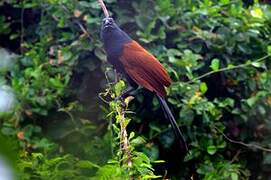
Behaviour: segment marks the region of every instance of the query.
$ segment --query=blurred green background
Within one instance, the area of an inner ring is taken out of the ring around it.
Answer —
[[[145,139],[134,148],[149,157],[151,161],[164,160],[164,163],[153,164],[154,173],[165,179],[234,179],[271,179],[271,173],[271,124],[271,73],[270,69],[271,63],[271,8],[269,1],[221,0],[105,0],[108,9],[119,25],[131,36],[157,57],[165,66],[174,82],[168,90],[168,99],[169,105],[189,144],[190,154],[185,154],[181,151],[168,122],[164,118],[158,102],[151,93],[141,88],[128,108],[135,113],[128,116],[132,119],[127,130]],[[121,176],[112,177],[113,170],[104,165],[114,156],[112,145],[113,138],[108,127],[108,105],[99,98],[99,93],[104,92],[107,86],[106,76],[113,82],[112,70],[106,59],[99,35],[103,14],[96,0],[1,0],[0,5],[0,126],[1,137],[0,152],[9,159],[20,179],[127,179]],[[109,175],[105,176],[101,169],[106,169]]]

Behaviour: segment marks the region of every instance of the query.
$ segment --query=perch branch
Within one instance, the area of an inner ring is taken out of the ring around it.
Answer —
[[[110,17],[109,16],[109,13],[103,1],[104,0],[98,0],[99,3],[103,11],[106,18]]]

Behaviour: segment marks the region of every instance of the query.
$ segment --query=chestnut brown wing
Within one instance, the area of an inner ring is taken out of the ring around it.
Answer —
[[[167,72],[160,62],[140,45],[135,41],[133,41],[124,45],[122,55],[120,58],[120,60],[126,72],[130,77],[132,79],[139,85],[153,92],[157,93],[160,97],[165,97],[166,95],[165,87],[166,87],[170,86],[171,82],[171,80]]]

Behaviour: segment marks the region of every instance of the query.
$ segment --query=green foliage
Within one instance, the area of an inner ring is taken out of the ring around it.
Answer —
[[[0,123],[1,133],[16,142],[20,156],[17,163],[21,179],[101,179],[149,179],[160,178],[154,174],[165,174],[164,178],[179,179],[188,179],[192,177],[196,179],[246,179],[250,176],[255,179],[267,176],[270,171],[263,167],[270,166],[270,155],[252,145],[258,144],[262,147],[271,148],[270,136],[271,76],[270,67],[271,6],[255,2],[253,6],[245,7],[242,1],[217,0],[187,1],[181,0],[133,1],[129,2],[110,0],[104,1],[111,13],[121,27],[157,57],[165,66],[174,82],[168,90],[168,102],[177,121],[183,130],[189,145],[190,153],[183,155],[167,122],[163,122],[163,118],[158,101],[145,91],[139,91],[132,102],[130,97],[124,101],[130,106],[122,117],[123,103],[112,101],[108,105],[97,99],[97,92],[104,92],[106,80],[113,80],[113,73],[107,73],[108,66],[102,44],[99,39],[101,20],[101,10],[96,0],[27,0],[18,2],[14,0],[5,0],[0,2],[1,6],[9,8],[9,14],[0,13],[0,37],[7,40],[0,45],[15,52],[18,56],[13,66],[1,72],[0,84],[9,85],[13,90],[18,102],[13,115],[1,116]],[[100,94],[105,102],[121,94],[126,83],[121,81],[114,86],[108,86],[106,92]],[[123,138],[122,133],[125,128],[128,133],[128,149],[123,150]],[[165,164],[153,164],[164,158]]]
[[[241,168],[239,164],[235,164],[230,162],[225,162],[222,160],[220,160],[216,162],[211,162],[207,160],[202,165],[201,163],[197,169],[197,173],[203,175],[204,179],[216,179],[220,180],[225,179],[230,179],[235,180],[239,178],[237,177],[248,177],[249,173],[239,168]]]
[[[51,179],[56,180],[69,178],[84,179],[90,179],[88,178],[87,178],[93,168],[95,169],[99,168],[99,166],[90,162],[90,161],[79,160],[74,157],[70,155],[58,156],[54,158],[50,159],[52,158],[47,157],[40,153],[32,153],[31,156],[26,159],[21,161],[18,166],[19,166],[21,172],[25,172],[22,174],[20,174],[20,178],[23,179]]]
[[[33,113],[35,113],[43,115],[47,115],[49,109],[51,109],[57,103],[60,101],[60,97],[62,97],[68,84],[70,80],[71,74],[71,67],[73,63],[71,61],[75,60],[75,56],[70,53],[71,50],[70,47],[64,47],[58,50],[61,52],[61,57],[57,57],[62,59],[61,68],[60,68],[49,63],[48,45],[48,37],[45,37],[38,42],[32,45],[27,43],[24,47],[31,50],[25,52],[25,55],[19,59],[19,63],[17,63],[12,72],[12,86],[22,104],[27,104]],[[21,70],[23,66],[23,71]]]
[[[136,137],[134,131],[128,134],[126,129],[131,119],[127,118],[125,112],[128,111],[127,107],[129,104],[129,97],[122,102],[120,101],[114,101],[110,102],[110,112],[108,112],[108,116],[111,124],[112,124],[111,129],[114,139],[113,144],[113,150],[117,156],[113,156],[113,159],[109,161],[106,165],[99,169],[97,173],[99,179],[154,179],[162,177],[154,175],[152,166],[151,161],[148,156],[141,152],[139,152],[134,148],[145,143],[144,139],[140,137],[141,136]],[[124,89],[125,85],[124,81],[120,81],[115,84],[113,88],[108,88],[106,92],[112,97],[118,97]],[[111,122],[113,118],[117,122]]]
[[[11,29],[10,31],[10,23],[6,22],[6,20],[5,16],[0,16],[0,26],[1,24],[0,29],[0,33],[2,34],[6,34],[10,33]]]

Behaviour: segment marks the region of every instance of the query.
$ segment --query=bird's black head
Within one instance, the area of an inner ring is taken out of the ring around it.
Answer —
[[[114,34],[118,34],[119,31],[121,31],[117,24],[115,22],[113,18],[109,17],[105,18],[104,18],[102,22],[101,33],[101,38],[104,43],[110,39],[113,38]]]
[[[117,28],[117,27],[116,23],[115,23],[113,18],[109,17],[105,18],[104,17],[102,24],[102,31],[109,31]]]
[[[118,50],[120,54],[121,48],[125,43],[131,41],[131,39],[125,32],[121,30],[117,24],[115,22],[113,18],[109,17],[103,19],[101,33],[101,38],[104,44],[106,52],[109,53],[113,53],[111,52],[117,53]]]

